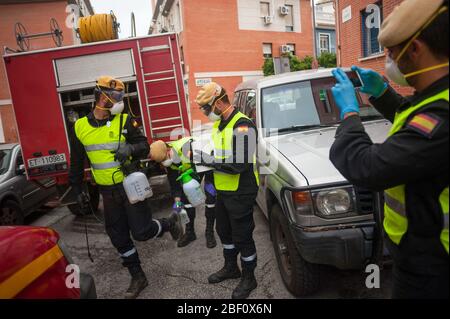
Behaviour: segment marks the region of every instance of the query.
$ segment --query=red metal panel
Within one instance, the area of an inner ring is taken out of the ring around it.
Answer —
[[[56,85],[57,81],[53,65],[53,60],[57,59],[109,52],[119,50],[132,49],[141,106],[142,121],[150,143],[152,141],[151,126],[158,127],[169,125],[176,125],[174,121],[163,121],[153,125],[151,121],[180,116],[186,129],[190,129],[188,114],[176,36],[172,34],[125,40],[109,41],[101,44],[76,46],[56,49],[22,55],[15,55],[5,56],[5,62],[17,125],[26,165],[27,159],[35,157],[32,153],[41,152],[42,156],[49,155],[49,150],[54,150],[58,153],[64,153],[69,162],[69,147],[58,93]],[[171,47],[171,51],[150,51],[141,53],[139,49],[164,45]],[[157,106],[149,110],[147,104],[175,101],[179,99],[179,104],[168,104],[164,107]],[[176,79],[158,82],[151,82],[145,83],[144,80],[152,80],[176,76]],[[62,174],[49,173],[44,176],[57,176]],[[144,78],[143,73],[158,73],[149,75]]]

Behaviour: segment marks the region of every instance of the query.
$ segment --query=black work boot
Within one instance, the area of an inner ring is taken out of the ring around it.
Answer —
[[[133,275],[128,289],[125,294],[125,299],[133,299],[137,298],[141,291],[148,286],[148,282],[144,272],[142,271],[138,273],[134,275]]]
[[[234,249],[224,249],[224,254],[225,262],[223,268],[216,272],[212,274],[208,277],[208,282],[211,284],[219,283],[225,280],[230,279],[235,279],[241,277],[241,273],[239,268],[237,264],[237,251]]]
[[[214,218],[207,218],[206,221],[206,227],[205,231],[206,243],[207,248],[212,248],[216,247],[217,244],[214,233]]]
[[[190,219],[190,221],[187,225],[186,223],[186,230],[184,234],[178,241],[177,246],[180,247],[184,247],[188,245],[191,242],[197,239],[196,236],[194,228],[194,219]]]
[[[172,213],[170,217],[168,218],[164,218],[160,221],[162,225],[163,231],[164,232],[169,231],[173,239],[174,240],[178,240],[183,234],[183,228],[181,220],[180,215],[176,213]]]
[[[233,291],[232,295],[232,299],[246,299],[250,294],[257,286],[257,282],[254,274],[254,270],[256,266],[256,262],[252,262],[248,263],[243,261],[242,264],[242,275],[241,280],[237,286]]]

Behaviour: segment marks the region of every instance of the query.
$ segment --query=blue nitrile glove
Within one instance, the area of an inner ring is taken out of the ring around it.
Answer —
[[[213,184],[211,183],[205,183],[204,189],[206,189],[204,190],[210,194],[210,195],[215,196],[216,196],[217,193],[215,188]]]
[[[374,71],[370,69],[366,69],[360,68],[356,66],[352,66],[351,70],[358,72],[364,85],[360,88],[360,92],[367,94],[376,98],[380,97],[384,93],[388,86],[384,79],[381,75]]]
[[[356,96],[355,89],[352,83],[346,74],[341,68],[337,68],[332,71],[333,76],[337,79],[337,83],[332,89],[332,91],[336,104],[340,110],[340,116],[342,120],[346,113],[354,112],[359,113],[359,105]]]

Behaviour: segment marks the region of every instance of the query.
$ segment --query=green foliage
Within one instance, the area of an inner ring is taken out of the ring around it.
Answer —
[[[318,62],[321,67],[328,68],[333,68],[337,66],[336,58],[336,54],[335,53],[327,52],[323,52],[318,58]]]
[[[305,56],[303,59],[299,59],[298,57],[291,54],[289,56],[291,73],[292,72],[311,69],[313,61],[313,57],[309,56]],[[266,58],[262,68],[263,70],[264,76],[274,75],[274,65],[273,60],[272,58],[268,58],[267,60]]]
[[[263,65],[263,70],[264,76],[267,76],[274,75],[274,66],[273,59],[271,58],[266,58]]]

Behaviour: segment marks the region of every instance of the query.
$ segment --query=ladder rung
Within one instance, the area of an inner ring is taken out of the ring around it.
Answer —
[[[165,118],[151,121],[152,123],[156,123],[168,121],[180,119],[181,121],[181,117],[179,116],[177,117]]]

